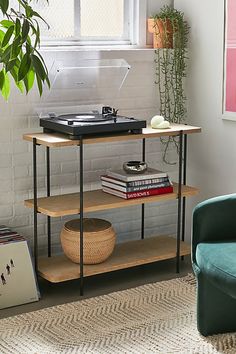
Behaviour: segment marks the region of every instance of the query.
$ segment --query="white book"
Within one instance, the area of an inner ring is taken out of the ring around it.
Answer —
[[[132,181],[142,180],[158,178],[168,177],[168,174],[165,172],[163,172],[153,168],[146,168],[148,169],[144,172],[140,174],[130,174],[124,171],[123,169],[119,170],[111,170],[107,171],[107,175],[111,177],[119,179],[119,180],[127,182]]]

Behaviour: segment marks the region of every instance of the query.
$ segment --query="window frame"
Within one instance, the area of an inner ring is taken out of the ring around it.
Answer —
[[[79,24],[80,16],[77,15],[80,13],[80,0],[75,0],[74,7],[75,5],[75,36],[64,39],[45,37],[42,36],[41,41],[41,48],[76,46],[81,47],[92,46],[128,46],[146,46],[146,10],[147,0],[124,0],[125,7],[124,12],[124,23],[125,29],[123,38],[111,37],[107,38],[89,37],[79,37],[79,30],[80,32]]]

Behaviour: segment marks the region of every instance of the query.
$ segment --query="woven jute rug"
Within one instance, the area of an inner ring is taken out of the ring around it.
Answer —
[[[168,281],[164,281],[110,294],[104,296],[53,307],[1,320],[0,325],[0,354],[6,354],[31,353],[36,354],[71,353],[115,354],[121,353],[140,354],[159,353],[164,354],[187,353],[201,354],[219,353],[236,354],[236,334],[217,335],[206,338],[200,336],[196,328],[196,302],[195,295],[196,289],[193,275],[189,276]]]

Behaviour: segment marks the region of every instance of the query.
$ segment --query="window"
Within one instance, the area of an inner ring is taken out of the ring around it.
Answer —
[[[45,24],[41,23],[41,31],[43,40],[43,44],[73,44],[78,43],[82,45],[101,44],[137,44],[137,16],[139,4],[139,0],[49,0],[49,6],[46,0],[38,1],[34,0],[34,7],[47,22],[50,27],[49,31]]]

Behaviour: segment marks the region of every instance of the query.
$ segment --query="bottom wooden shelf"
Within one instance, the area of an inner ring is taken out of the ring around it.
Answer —
[[[110,258],[101,264],[93,265],[84,265],[84,277],[113,271],[150,263],[162,260],[170,259],[176,257],[176,239],[168,236],[159,236],[135,241],[129,241],[121,244],[117,244],[113,253]],[[39,258],[38,272],[41,277],[51,282],[56,283],[80,278],[79,269],[79,265],[72,262],[64,255],[47,258]],[[181,242],[180,253],[182,255],[186,255],[190,254],[190,246],[183,242]]]

